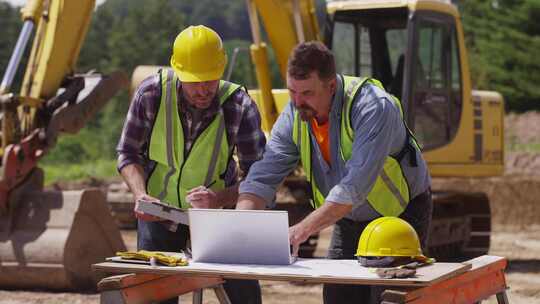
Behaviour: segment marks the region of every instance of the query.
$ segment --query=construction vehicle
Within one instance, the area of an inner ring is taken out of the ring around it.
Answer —
[[[77,133],[93,115],[119,90],[127,86],[127,77],[119,71],[106,76],[95,73],[75,74],[75,69],[80,50],[95,6],[94,0],[31,0],[22,9],[23,26],[0,86],[0,156],[2,160],[0,175],[0,284],[2,288],[33,288],[64,290],[73,289],[95,289],[97,280],[90,268],[91,264],[99,262],[125,248],[121,235],[112,218],[103,193],[98,190],[68,191],[43,191],[43,171],[37,167],[37,161],[53,148],[60,133]],[[20,92],[15,94],[12,89],[16,73],[33,33],[34,38]]]
[[[368,76],[380,80],[386,89],[401,100],[406,121],[420,143],[432,177],[463,177],[478,178],[502,175],[504,168],[503,124],[504,108],[502,96],[495,92],[472,90],[469,67],[462,26],[457,8],[449,1],[419,0],[364,0],[327,2],[326,18],[321,36],[313,0],[246,0],[253,36],[253,43],[250,48],[260,91],[251,93],[258,103],[265,130],[269,131],[277,116],[289,101],[287,90],[272,89],[266,43],[262,42],[259,17],[264,27],[284,80],[286,76],[287,57],[294,46],[301,41],[322,40],[334,52],[338,73],[357,76]],[[429,242],[429,254],[441,260],[460,260],[487,253],[490,242],[491,221],[489,200],[485,193],[467,193],[436,191],[434,195],[434,214]],[[308,189],[296,180],[293,187]]]

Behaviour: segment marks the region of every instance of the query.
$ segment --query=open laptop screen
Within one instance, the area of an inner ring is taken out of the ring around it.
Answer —
[[[194,262],[202,262],[236,264],[286,265],[291,264],[291,256],[288,235],[288,215],[286,211],[251,210],[198,209],[189,209],[189,215],[192,256]]]

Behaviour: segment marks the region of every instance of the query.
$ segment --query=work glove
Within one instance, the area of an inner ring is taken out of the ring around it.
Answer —
[[[187,266],[188,262],[186,258],[182,257],[173,256],[167,255],[161,252],[141,250],[137,251],[116,252],[116,255],[122,257],[122,259],[133,259],[137,260],[150,261],[151,265],[155,265],[159,264],[169,266]]]
[[[375,272],[380,278],[390,279],[393,278],[405,278],[414,277],[416,273],[416,269],[409,269],[393,267],[394,268],[377,268]]]
[[[416,269],[420,267],[432,264],[436,261],[432,258],[428,258],[425,260],[419,261],[415,261],[402,265],[396,267],[380,268],[375,268],[374,272],[380,277],[385,279],[398,278],[405,278],[414,277],[416,273]]]

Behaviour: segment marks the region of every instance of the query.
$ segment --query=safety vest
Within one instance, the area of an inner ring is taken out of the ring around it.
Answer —
[[[412,166],[417,166],[415,153],[418,146],[412,134],[403,121],[407,131],[406,141],[403,149],[395,156],[387,156],[383,168],[367,198],[368,203],[379,213],[384,216],[397,216],[404,211],[410,199],[409,186],[401,168],[400,162],[407,152],[411,152],[410,159]],[[364,83],[369,83],[383,89],[382,83],[374,79],[343,76],[343,83],[342,92],[343,99],[340,134],[340,154],[344,162],[351,158],[354,135],[354,131],[351,125],[350,114],[355,97]],[[307,179],[311,186],[312,194],[311,202],[314,208],[324,205],[325,197],[319,189],[313,175],[311,160],[312,143],[307,122],[302,121],[299,117],[298,111],[294,111],[293,134],[293,140],[300,152],[300,157]],[[392,95],[392,100],[399,109],[403,118],[401,105],[398,99]]]
[[[242,86],[224,81],[220,81],[217,96],[220,103],[220,110],[208,127],[197,137],[189,152],[185,154],[184,150],[184,134],[182,124],[179,115],[176,90],[177,76],[171,69],[160,70],[160,75],[162,90],[160,105],[154,124],[151,135],[148,153],[149,158],[155,162],[155,168],[150,174],[147,181],[147,191],[150,195],[176,207],[187,208],[192,207],[185,200],[186,192],[195,187],[203,185],[215,190],[223,189],[225,185],[221,175],[226,171],[231,150],[226,136],[224,117],[221,105],[236,91]]]

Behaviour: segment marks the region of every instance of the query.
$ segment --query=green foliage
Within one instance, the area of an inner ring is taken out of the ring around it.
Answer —
[[[8,3],[0,2],[0,27],[2,30],[2,35],[0,35],[0,67],[2,67],[2,72],[3,72],[8,63],[17,38],[20,27],[18,22],[17,13],[15,9],[11,7]]]
[[[508,152],[525,152],[536,153],[540,153],[540,143],[536,143],[532,142],[534,143],[524,143],[526,144],[520,143],[509,143],[506,148],[507,153]]]
[[[251,62],[250,52],[249,50],[250,44],[248,41],[238,40],[230,40],[224,42],[224,46],[229,59],[226,68],[224,78],[230,81],[242,84],[249,88],[253,88],[257,87],[254,68]]]
[[[462,15],[471,65],[471,72],[474,87],[481,89],[495,90],[500,92],[505,98],[509,111],[524,111],[540,108],[540,91],[537,87],[540,80],[540,61],[537,56],[540,45],[540,0],[505,1],[485,0],[476,1],[460,1],[460,8]]]
[[[9,5],[8,3],[0,1],[0,27],[1,31],[0,40],[0,77],[3,77],[5,71],[16,43],[19,33],[22,28],[22,21],[21,23],[18,9]],[[22,81],[22,73],[20,73],[27,60],[23,58],[20,65],[19,72],[14,79],[12,86],[12,88],[19,88]]]
[[[121,70],[130,76],[135,67],[142,64],[151,65],[167,65],[170,55],[172,42],[180,30],[185,27],[183,14],[170,5],[170,1],[164,0],[145,1],[145,6],[139,5],[135,2],[119,7],[116,1],[108,1],[97,9],[94,19],[88,34],[88,38],[81,51],[80,66],[82,70],[96,69],[104,73]],[[88,155],[94,155],[90,142],[99,144],[102,150],[95,156],[110,159],[115,159],[115,149],[129,105],[129,97],[126,90],[114,97],[89,125],[85,134],[77,135],[86,139],[82,144]],[[124,10],[118,14],[120,8]]]
[[[46,171],[45,178],[45,185],[49,185],[57,181],[68,181],[75,182],[88,180],[92,178],[103,179],[109,179],[110,177],[118,175],[116,168],[116,160],[106,159],[95,159],[82,163],[75,163],[51,164],[46,162],[39,165]]]

